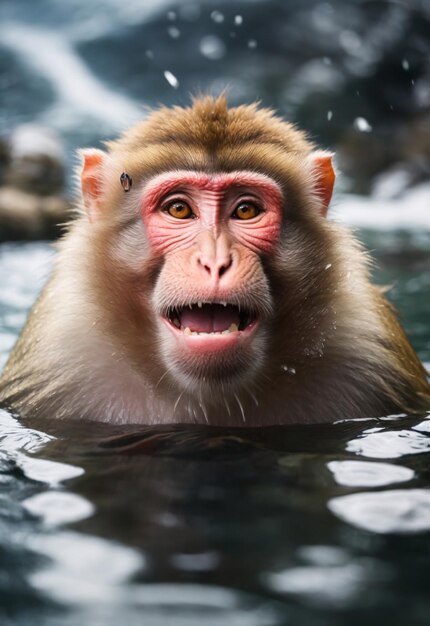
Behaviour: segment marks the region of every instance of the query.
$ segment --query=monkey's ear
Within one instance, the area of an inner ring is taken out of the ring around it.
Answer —
[[[333,154],[325,151],[314,151],[308,157],[310,161],[314,177],[314,190],[320,199],[321,203],[321,216],[326,217],[333,191],[335,179],[335,174],[332,163]]]
[[[87,149],[80,152],[83,161],[83,165],[81,173],[81,184],[84,207],[90,221],[91,222],[95,221],[100,214],[101,210],[102,172],[105,161],[108,155],[101,150],[95,149]]]

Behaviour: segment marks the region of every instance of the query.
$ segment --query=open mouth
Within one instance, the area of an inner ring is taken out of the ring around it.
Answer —
[[[168,322],[177,329],[181,331],[186,335],[195,336],[202,335],[206,336],[211,335],[226,335],[251,330],[257,321],[257,314],[249,310],[243,309],[233,304],[229,304],[225,302],[213,303],[201,302],[197,302],[190,305],[170,308],[165,317]]]

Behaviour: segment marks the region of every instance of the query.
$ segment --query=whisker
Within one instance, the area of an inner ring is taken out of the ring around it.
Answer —
[[[179,395],[175,403],[173,411],[173,417],[175,414],[175,412],[180,401],[185,392],[185,388]]]
[[[243,406],[238,397],[237,394],[234,394],[234,396],[239,406],[242,416],[243,422],[246,423],[245,413],[244,410]]]
[[[157,391],[158,388],[161,383],[166,376],[169,372],[169,371],[167,368],[166,371],[162,375],[158,381],[155,387],[154,391]]]
[[[209,425],[209,421],[206,409],[202,401],[201,397],[200,396],[199,405],[202,411],[206,421]]]
[[[253,400],[256,406],[258,407],[259,405],[258,399],[256,397],[254,393],[249,390],[246,390],[249,394]]]
[[[230,407],[228,403],[227,399],[225,395],[225,391],[224,384],[223,382],[221,383],[223,394],[224,404],[225,404],[229,417],[231,417],[231,412]]]

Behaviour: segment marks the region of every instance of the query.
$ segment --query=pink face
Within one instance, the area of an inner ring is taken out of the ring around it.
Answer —
[[[280,232],[282,195],[278,185],[267,176],[250,172],[237,172],[211,175],[192,171],[177,171],[160,175],[152,179],[145,187],[142,206],[143,219],[146,226],[149,241],[156,250],[163,254],[189,246],[201,232],[209,231],[215,239],[222,233],[228,233],[231,239],[240,243],[257,253],[269,253],[276,244]],[[191,209],[192,214],[184,217],[173,216],[168,209],[176,203],[183,203]],[[252,210],[245,211],[245,206]],[[242,206],[240,212],[235,211]]]
[[[212,175],[193,171],[175,171],[154,177],[145,186],[142,199],[142,216],[149,242],[155,254],[164,256],[164,262],[155,291],[155,301],[163,326],[168,328],[169,346],[166,350],[166,360],[176,353],[183,364],[186,360],[191,370],[202,370],[202,360],[191,363],[191,355],[205,357],[205,366],[221,357],[225,368],[225,357],[230,353],[232,363],[240,352],[249,351],[260,324],[262,311],[270,308],[270,296],[260,257],[273,251],[279,239],[282,214],[282,194],[277,184],[267,176],[250,172],[236,172]]]

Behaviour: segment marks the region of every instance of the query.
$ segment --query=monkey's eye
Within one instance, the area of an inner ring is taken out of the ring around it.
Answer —
[[[249,220],[254,218],[260,214],[262,210],[258,206],[251,202],[247,201],[245,202],[241,202],[236,208],[232,214],[233,218],[241,220]]]
[[[194,214],[191,208],[186,202],[182,201],[176,201],[167,205],[164,210],[171,216],[177,219],[188,219],[194,217]]]

